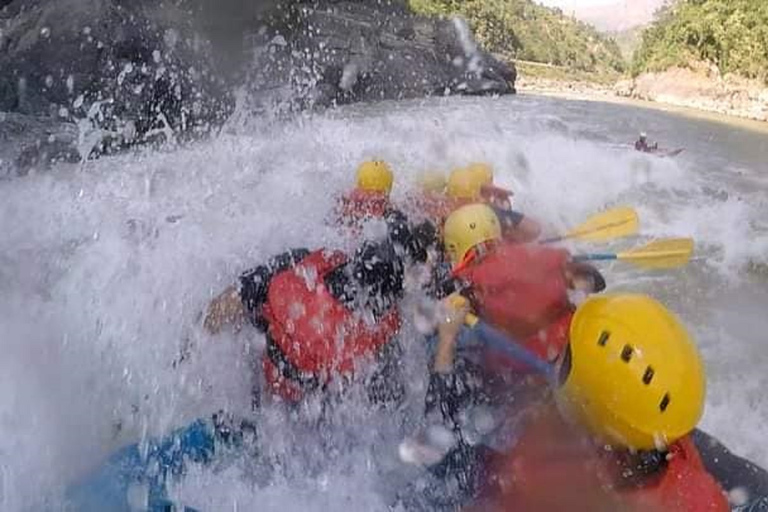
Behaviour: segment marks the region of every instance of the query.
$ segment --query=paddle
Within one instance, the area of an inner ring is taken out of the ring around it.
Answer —
[[[630,236],[637,234],[639,227],[638,213],[632,208],[628,207],[618,207],[594,215],[590,217],[583,223],[571,230],[565,235],[544,240],[542,243],[552,243],[568,239],[576,238],[580,240],[589,241],[601,241]]]
[[[693,238],[672,238],[653,241],[641,247],[617,253],[603,253],[580,255],[573,257],[577,261],[594,261],[617,260],[628,262],[644,268],[658,269],[673,268],[684,266],[690,261],[694,246]]]
[[[474,331],[487,347],[504,354],[512,359],[525,365],[536,372],[544,376],[549,381],[554,381],[554,370],[551,364],[544,360],[515,340],[514,340],[504,333],[483,321],[473,314],[470,313],[465,316],[465,324]]]
[[[506,334],[485,322],[472,313],[467,313],[464,319],[464,324],[472,329],[484,343],[488,347],[504,354],[515,360],[524,364],[534,371],[543,375],[549,379],[553,378],[553,370],[550,364]],[[467,304],[468,300],[457,292],[447,298],[453,308],[459,308]]]

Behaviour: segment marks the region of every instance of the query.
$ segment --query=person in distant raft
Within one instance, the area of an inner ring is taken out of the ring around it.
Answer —
[[[386,162],[380,160],[364,161],[358,168],[356,174],[356,187],[348,193],[341,196],[335,212],[336,222],[341,225],[355,230],[359,230],[364,221],[370,219],[382,219],[392,207],[390,200],[390,195],[394,179],[393,172]]]
[[[464,205],[479,202],[483,202],[491,206],[501,222],[504,238],[511,241],[522,242],[530,242],[535,240],[541,235],[541,227],[538,222],[512,209],[510,198],[513,192],[494,185],[492,170],[487,164],[473,164],[467,167],[454,170],[449,177],[447,188],[447,194],[452,203],[452,210]]]
[[[623,511],[642,512],[728,512],[730,508],[723,490],[706,469],[691,436],[704,410],[705,378],[702,360],[691,338],[676,317],[660,303],[645,295],[617,294],[589,298],[579,306],[563,336],[564,347],[553,369],[552,393],[524,409],[509,447],[485,457],[487,481],[470,509],[488,511],[523,510],[533,512],[566,509],[581,512]],[[444,376],[453,372],[452,356],[460,324],[468,310],[458,307],[443,327],[434,371]]]
[[[266,348],[261,357],[261,368],[267,390],[289,402],[299,402],[307,393],[322,392],[332,383],[339,384],[353,377],[357,369],[367,361],[379,360],[381,368],[367,384],[372,402],[399,401],[402,389],[397,375],[397,347],[395,339],[401,325],[396,303],[403,293],[404,268],[409,262],[425,262],[429,247],[436,242],[435,230],[428,222],[412,228],[401,213],[393,211],[385,216],[389,235],[385,241],[364,243],[352,256],[336,251],[298,249],[287,252],[240,275],[239,287],[229,287],[210,304],[204,324],[205,328],[214,335],[227,323],[239,325],[247,319],[266,336]]]
[[[635,143],[635,150],[643,152],[650,153],[654,152],[658,150],[658,143],[654,143],[653,145],[648,144],[647,135],[645,132],[641,132],[639,138]]]

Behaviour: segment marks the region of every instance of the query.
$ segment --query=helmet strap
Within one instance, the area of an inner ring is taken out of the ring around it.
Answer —
[[[467,268],[470,264],[486,255],[491,247],[495,246],[495,241],[488,241],[479,244],[467,251],[462,261],[457,264],[452,270],[452,276],[455,276]]]

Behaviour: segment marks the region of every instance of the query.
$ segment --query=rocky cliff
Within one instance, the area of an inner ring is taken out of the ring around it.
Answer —
[[[351,102],[451,94],[502,94],[514,92],[515,71],[478,47],[462,21],[413,15],[401,0],[255,2],[244,0],[0,0],[0,112],[13,113],[0,119],[0,174],[23,173],[52,159],[84,157],[141,142],[172,139],[181,140],[214,131],[229,119],[236,107],[246,114],[322,107]]]
[[[701,64],[692,69],[675,67],[659,73],[644,73],[633,79],[619,82],[614,89],[618,96],[650,101],[760,121],[768,121],[768,88],[760,81],[747,79],[730,74],[722,76],[716,67]]]

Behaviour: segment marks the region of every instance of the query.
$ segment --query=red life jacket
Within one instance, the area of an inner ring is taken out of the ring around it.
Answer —
[[[707,473],[691,440],[685,437],[671,447],[667,464],[659,468],[657,473],[640,477],[629,485],[622,485],[620,470],[617,474],[616,454],[595,446],[588,436],[564,422],[554,406],[547,405],[537,411],[510,452],[491,461],[495,487],[489,486],[482,509],[495,511],[522,510],[529,512],[541,512],[565,509],[576,512],[728,512],[730,509],[722,490],[712,476]]]
[[[408,196],[404,202],[402,210],[407,213],[409,217],[417,221],[427,220],[433,223],[436,227],[441,228],[446,218],[454,209],[454,202],[445,195],[431,192],[421,192]]]
[[[300,400],[306,388],[319,389],[336,377],[352,376],[357,365],[372,356],[392,339],[399,330],[400,322],[398,311],[395,307],[375,324],[368,324],[362,317],[346,307],[328,291],[324,283],[325,276],[348,260],[345,253],[318,251],[307,256],[295,267],[275,275],[270,283],[262,313],[269,326],[267,333],[267,349],[262,359],[262,365],[267,383],[274,392],[291,401]]]
[[[648,510],[651,506],[659,510],[677,512],[730,512],[730,507],[723,490],[713,477],[706,471],[699,453],[689,435],[670,446],[668,457],[668,464],[662,476],[654,485],[625,492],[623,496],[639,510]]]
[[[568,251],[532,245],[525,245],[503,242],[457,273],[457,277],[469,287],[469,298],[475,312],[486,321],[522,342],[541,357],[551,361],[565,348],[572,307],[568,298],[564,266],[569,257]]]
[[[356,188],[341,197],[339,203],[337,210],[337,220],[340,225],[358,229],[364,220],[371,219],[383,218],[391,206],[390,198],[387,194],[362,190]]]

